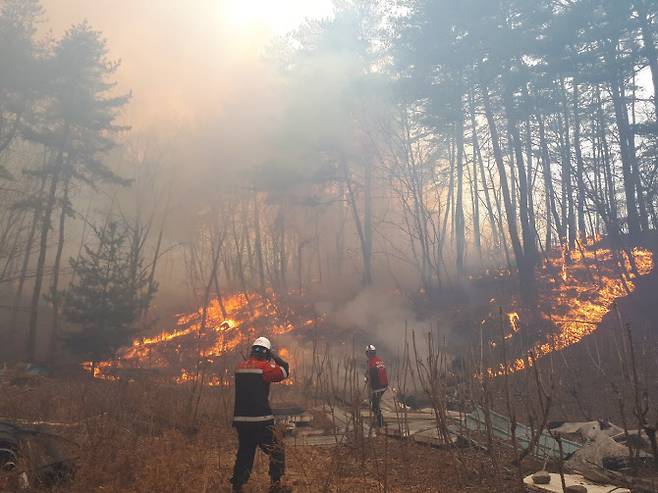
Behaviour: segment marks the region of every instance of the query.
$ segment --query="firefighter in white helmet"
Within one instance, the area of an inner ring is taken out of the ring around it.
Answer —
[[[377,356],[375,345],[369,344],[366,348],[366,355],[368,359],[367,363],[366,380],[369,387],[371,408],[373,415],[375,426],[380,427],[384,426],[384,421],[380,406],[382,397],[388,386],[388,379],[386,369],[383,360]]]
[[[269,472],[271,481],[270,493],[283,493],[291,491],[280,483],[285,469],[285,455],[282,441],[278,439],[274,431],[274,416],[269,404],[269,394],[270,384],[284,380],[289,374],[289,365],[272,350],[271,342],[266,337],[258,337],[252,345],[250,357],[237,365],[235,372],[235,403],[233,424],[238,434],[239,445],[233,475],[231,479],[234,493],[243,492],[242,486],[248,481],[253,464],[256,448],[260,447],[270,458]]]

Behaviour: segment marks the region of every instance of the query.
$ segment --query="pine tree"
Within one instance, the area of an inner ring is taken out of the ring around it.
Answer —
[[[136,330],[135,323],[154,295],[155,287],[149,288],[148,269],[143,269],[143,258],[137,258],[137,269],[134,268],[135,260],[126,229],[113,221],[96,230],[96,245],[86,245],[84,254],[77,259],[71,259],[70,263],[75,276],[75,281],[63,295],[64,301],[63,313],[66,321],[76,326],[78,330],[65,334],[64,339],[66,344],[71,351],[85,358],[97,361],[111,354],[121,346],[129,343]]]
[[[43,171],[47,180],[46,192],[43,199],[41,221],[38,237],[38,252],[29,318],[26,350],[29,361],[34,361],[36,356],[38,321],[48,249],[48,238],[53,225],[53,216],[58,205],[60,210],[59,225],[59,235],[53,269],[52,285],[48,296],[52,303],[53,319],[53,332],[57,332],[60,300],[57,296],[61,255],[63,247],[65,221],[71,210],[70,192],[74,184],[126,183],[111,170],[101,159],[115,146],[115,135],[126,128],[116,124],[118,113],[129,99],[129,95],[117,96],[113,94],[114,84],[111,79],[118,67],[118,63],[108,60],[106,43],[100,32],[94,30],[84,22],[72,27],[56,45],[48,64],[49,72],[48,97],[23,128],[23,135],[30,142],[43,145],[49,150],[48,164]]]
[[[0,0],[0,155],[6,152],[20,136],[21,127],[32,111],[35,102],[43,92],[46,78],[44,68],[35,37],[36,26],[43,13],[38,0]],[[10,178],[7,170],[0,166],[0,178]]]

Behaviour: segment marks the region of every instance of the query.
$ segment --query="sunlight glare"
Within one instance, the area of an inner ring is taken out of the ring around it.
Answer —
[[[264,28],[276,35],[281,35],[292,30],[300,24],[307,18],[321,18],[330,16],[333,11],[333,5],[331,0],[227,0],[225,7],[225,14],[229,23],[240,29]]]

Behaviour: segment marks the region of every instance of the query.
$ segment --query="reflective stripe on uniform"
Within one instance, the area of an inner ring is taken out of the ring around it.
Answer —
[[[246,368],[244,369],[236,369],[235,372],[236,374],[240,373],[245,374],[263,374],[263,369],[253,368]]]
[[[235,416],[232,421],[239,422],[258,422],[269,421],[274,419],[274,415],[270,415],[266,416],[259,416],[253,417],[239,416]]]

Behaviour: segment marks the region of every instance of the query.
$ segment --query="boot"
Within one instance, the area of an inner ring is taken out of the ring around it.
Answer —
[[[269,493],[290,493],[292,492],[292,488],[288,486],[284,486],[281,482],[282,481],[273,481],[270,486]]]
[[[242,485],[233,485],[232,488],[232,493],[244,493],[244,491],[242,487]]]

